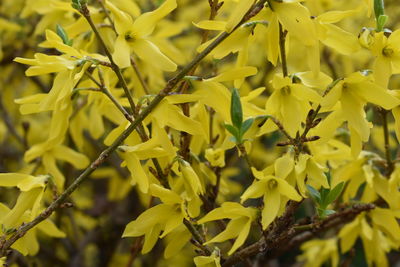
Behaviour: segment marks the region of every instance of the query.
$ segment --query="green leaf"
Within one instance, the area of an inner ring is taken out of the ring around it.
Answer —
[[[384,15],[384,0],[374,0],[374,11],[376,20],[378,21],[378,20],[381,15]]]
[[[232,92],[231,101],[231,118],[233,126],[234,126],[238,129],[241,129],[241,127],[243,120],[243,114],[242,109],[239,92],[238,91],[236,88],[233,88]]]
[[[57,24],[56,27],[56,31],[57,35],[61,38],[64,44],[69,45],[70,41],[68,37],[68,35],[64,29],[61,25]]]
[[[344,186],[344,182],[341,182],[332,189],[329,193],[325,200],[325,202],[326,206],[330,204],[334,201],[336,200],[343,190]]]
[[[87,4],[87,0],[72,0],[72,4],[71,4],[73,8],[78,10],[79,12],[82,8],[82,4],[83,5]]]
[[[321,198],[320,207],[324,209],[326,208],[329,203],[327,205],[326,203],[326,199],[330,191],[330,189],[322,188],[321,187],[320,192]]]
[[[320,213],[320,217],[323,218],[329,217],[328,216],[333,214],[336,213],[334,210],[324,210]]]
[[[313,187],[310,185],[306,185],[308,191],[310,196],[312,197],[315,202],[319,204],[320,202],[321,204],[321,196],[319,192]]]
[[[250,118],[243,122],[242,127],[241,125],[240,133],[241,137],[247,132],[253,123],[254,122],[254,118]]]
[[[388,19],[388,16],[386,15],[380,15],[377,20],[377,30],[378,32],[382,31]]]
[[[237,128],[232,125],[228,124],[224,124],[224,126],[234,137],[238,139],[239,135],[239,132]]]

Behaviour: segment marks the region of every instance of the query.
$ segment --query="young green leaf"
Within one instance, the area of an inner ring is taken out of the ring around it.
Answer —
[[[68,34],[67,33],[61,25],[57,24],[56,27],[56,32],[58,36],[62,39],[63,43],[69,45],[70,41],[68,37]]]
[[[341,182],[332,189],[327,196],[324,202],[325,202],[326,206],[330,204],[337,199],[343,190],[344,186],[344,182]]]
[[[384,15],[384,0],[374,0],[374,11],[376,20],[378,21],[378,20],[381,15]]]
[[[308,190],[309,194],[314,201],[319,204],[320,202],[321,204],[321,196],[319,192],[313,187],[310,185],[306,185],[306,186]]]
[[[241,127],[243,120],[243,114],[242,109],[239,92],[238,91],[236,88],[233,88],[232,92],[231,101],[231,118],[233,126],[234,126],[238,129],[241,129]]]
[[[239,140],[239,132],[237,128],[236,128],[232,125],[228,124],[224,124],[224,126],[233,136],[234,137],[238,140]]]
[[[330,215],[334,214],[336,212],[333,210],[327,210],[323,209],[325,210],[319,210],[319,217],[321,218],[325,218],[329,216]]]
[[[380,15],[378,19],[377,20],[377,31],[379,32],[383,30],[386,23],[388,19],[388,16],[386,15]]]
[[[243,123],[241,127],[240,132],[241,137],[247,132],[253,123],[254,122],[254,118],[250,118],[243,122]]]

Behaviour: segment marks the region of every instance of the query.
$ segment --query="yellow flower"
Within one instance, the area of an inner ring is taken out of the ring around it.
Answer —
[[[226,229],[210,240],[204,243],[206,245],[210,243],[223,242],[227,240],[232,239],[236,237],[236,239],[228,253],[229,256],[236,251],[239,247],[243,245],[250,231],[252,221],[256,220],[257,210],[254,208],[248,207],[246,208],[238,203],[234,202],[224,202],[219,209],[217,208],[211,211],[201,219],[197,221],[200,224],[211,221],[220,220],[226,218],[232,219],[227,225]]]
[[[321,266],[328,260],[330,260],[330,266],[337,267],[339,262],[339,255],[337,243],[337,238],[330,238],[332,239],[322,240],[317,239],[306,242],[300,248],[305,252],[297,258],[300,260],[306,260],[305,267],[317,267]]]
[[[165,71],[175,71],[177,66],[168,57],[163,54],[155,44],[148,39],[148,36],[152,34],[158,22],[176,8],[176,0],[166,0],[159,8],[153,11],[142,14],[133,21],[132,17],[119,9],[109,1],[106,2],[106,5],[114,16],[116,30],[118,35],[114,45],[113,58],[118,66],[122,68],[130,67],[130,55],[132,50],[141,60],[151,62],[153,67],[161,69]]]
[[[285,205],[287,200],[283,199],[286,197],[292,200],[300,201],[302,198],[290,184],[286,181],[280,178],[270,175],[266,175],[262,172],[252,168],[252,171],[256,179],[247,189],[242,195],[241,198],[242,203],[249,198],[258,198],[263,196],[264,203],[264,207],[262,211],[262,221],[263,230],[267,229],[267,228],[279,214],[278,214],[282,205]]]
[[[210,162],[211,166],[218,167],[224,167],[225,165],[225,151],[219,148],[220,149],[214,149],[210,148],[205,150],[205,158]]]
[[[145,235],[145,241],[142,249],[142,253],[147,253],[152,249],[159,237],[163,238],[183,224],[183,219],[187,217],[185,209],[184,200],[177,194],[171,190],[166,189],[153,183],[150,187],[151,195],[159,198],[163,203],[146,210],[135,220],[129,223],[126,227],[122,236],[125,237],[132,237]]]
[[[359,10],[348,10],[346,11],[330,11],[322,14],[315,18],[315,24],[317,29],[318,35],[318,39],[325,45],[330,47],[334,49],[340,53],[346,55],[350,55],[358,51],[360,47],[358,40],[356,36],[348,32],[333,24],[339,22],[343,19],[350,16],[354,16]]]
[[[361,150],[361,143],[369,140],[370,129],[372,126],[366,119],[366,115],[363,107],[369,102],[389,110],[399,105],[400,104],[400,100],[395,97],[386,89],[374,83],[372,75],[366,72],[355,72],[337,83],[332,89],[324,98],[321,103],[322,107],[330,109],[340,101],[340,115],[348,124],[351,134],[351,140],[352,154],[356,158]]]
[[[379,32],[374,34],[374,40],[370,48],[372,53],[376,58],[373,67],[374,74],[376,82],[381,86],[386,87],[388,86],[388,82],[391,75],[396,73],[400,73],[400,30],[395,30],[397,31],[392,32],[389,37],[386,37],[384,32]]]
[[[228,122],[231,120],[230,115],[230,110],[231,92],[221,83],[240,79],[257,74],[257,69],[254,67],[246,66],[232,69],[221,73],[217,76],[199,81],[191,81],[196,91],[192,94],[199,97],[199,102],[203,104],[207,105],[211,107],[220,115],[221,115],[224,121]],[[248,114],[251,109],[251,104],[247,102],[242,103],[245,117],[253,115],[255,116],[260,114]]]
[[[196,266],[197,267],[221,267],[220,260],[220,256],[216,254],[218,253],[213,252],[210,256],[198,256],[194,258],[194,262]]]
[[[200,194],[204,194],[204,191],[202,185],[198,176],[188,162],[180,158],[178,160],[182,177],[183,178],[186,192],[187,196],[188,194],[188,199],[190,200]]]
[[[268,12],[268,19],[269,23],[267,33],[267,51],[268,59],[272,64],[276,65],[277,60],[280,55],[279,46],[279,22],[283,27],[283,29],[287,30],[289,35],[294,37],[299,40],[302,44],[306,46],[306,59],[310,67],[314,74],[319,74],[320,63],[317,33],[315,25],[311,19],[311,15],[308,9],[297,0],[293,1],[280,1],[272,0],[268,1],[270,10]]]
[[[272,115],[281,122],[284,128],[293,138],[299,130],[300,131],[302,122],[304,122],[308,113],[311,108],[310,101],[314,103],[319,103],[322,98],[318,93],[311,89],[300,83],[293,83],[291,77],[283,77],[280,75],[275,75],[272,81],[272,87],[275,89],[268,99],[265,107],[267,115]],[[260,128],[258,135],[261,135],[271,131],[276,130],[276,126],[269,120]]]
[[[358,237],[360,237],[362,241],[367,261],[369,265],[384,266],[388,266],[386,255],[391,249],[398,249],[398,244],[400,236],[400,228],[395,217],[395,212],[388,209],[376,208],[367,214],[365,213],[359,215],[350,223],[346,224],[339,233],[341,248],[344,253],[350,250],[354,245]],[[379,243],[379,247],[375,245]]]
[[[308,154],[300,154],[299,159],[297,163],[295,168],[296,172],[297,185],[300,192],[303,197],[307,196],[306,195],[305,180],[307,176],[307,184],[311,184],[314,188],[318,188],[322,186],[325,188],[329,188],[328,181],[324,173],[328,170],[327,168],[322,166],[318,164],[312,156]]]
[[[19,173],[0,173],[0,186],[9,187],[18,187],[21,192],[14,206],[11,210],[0,202],[0,222],[3,227],[2,234],[8,234],[7,231],[17,228],[24,222],[28,222],[35,218],[39,213],[42,199],[49,177],[48,175],[33,176],[31,175]],[[39,249],[39,247],[36,235],[36,229],[54,237],[65,237],[65,234],[58,229],[49,219],[47,219],[39,224],[35,229],[31,229],[26,235],[14,243],[12,247],[20,252],[24,255],[33,255],[37,253]]]

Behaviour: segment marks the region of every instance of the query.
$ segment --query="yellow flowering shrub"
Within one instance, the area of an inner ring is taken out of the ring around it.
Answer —
[[[400,253],[400,156],[398,146],[400,139],[400,44],[399,2],[392,0],[224,0],[1,0],[0,8],[0,265],[5,266],[265,266],[273,265],[324,266],[396,266]]]

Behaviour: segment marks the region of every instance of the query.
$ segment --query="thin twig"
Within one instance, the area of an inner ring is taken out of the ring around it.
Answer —
[[[150,91],[145,81],[144,80],[143,76],[140,71],[134,58],[132,57],[130,58],[131,64],[136,75],[141,85],[144,90],[145,94],[148,95],[150,94]]]
[[[111,64],[111,67],[117,76],[120,83],[130,104],[133,113],[136,108],[135,107],[135,103],[134,105],[133,97],[122,74],[121,70],[118,66],[114,61],[111,53],[105,43],[105,42],[96,27],[90,15],[90,12],[87,6],[88,5],[83,5],[81,10],[79,10],[91,27],[92,30],[96,36],[104,50]]]
[[[286,51],[285,44],[287,32],[288,31],[284,30],[280,22],[279,25],[279,43],[280,53],[282,68],[283,75],[284,77],[288,76],[288,69],[286,55]]]

